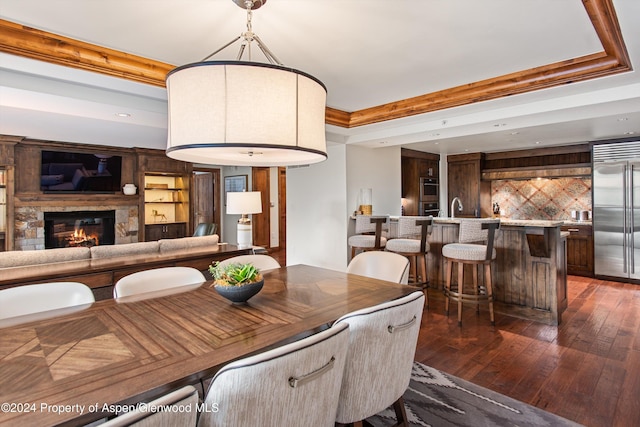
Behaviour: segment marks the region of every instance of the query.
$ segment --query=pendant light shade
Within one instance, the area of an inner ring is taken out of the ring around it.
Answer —
[[[325,131],[326,88],[319,80],[303,72],[279,65],[242,61],[205,61],[179,67],[171,71],[167,76],[166,84],[168,93],[168,132],[167,155],[174,159],[196,163],[247,166],[284,166],[316,163],[327,159]]]

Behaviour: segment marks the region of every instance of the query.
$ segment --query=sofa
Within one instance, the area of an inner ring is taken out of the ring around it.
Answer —
[[[41,169],[41,191],[81,191],[86,181],[87,173],[82,163],[43,163]]]
[[[25,284],[64,281],[77,281],[90,286],[93,290],[97,300],[111,297],[111,288],[119,278],[138,271],[169,266],[189,266],[205,272],[211,263],[234,256],[250,253],[250,249],[240,249],[231,245],[219,244],[219,236],[215,234],[210,236],[188,237],[173,239],[164,239],[157,241],[87,247],[60,248],[54,249],[0,252],[0,289]]]

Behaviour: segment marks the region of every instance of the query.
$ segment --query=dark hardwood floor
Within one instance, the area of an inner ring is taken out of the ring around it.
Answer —
[[[497,314],[495,327],[490,325],[488,312],[481,311],[479,317],[472,306],[463,307],[463,327],[457,326],[457,307],[452,306],[449,318],[444,313],[444,299],[441,292],[430,290],[430,309],[424,313],[416,355],[416,360],[474,383],[551,412],[587,426],[640,426],[640,285],[628,284],[574,276],[569,276],[568,290],[569,306],[563,315],[561,326],[551,326]],[[271,253],[282,265],[286,265],[285,250]]]
[[[461,328],[457,325],[457,308],[453,306],[449,318],[444,315],[444,299],[436,290],[430,293],[430,310],[424,314],[416,356],[416,360],[474,383],[588,426],[640,426],[640,286],[573,276],[569,276],[569,306],[563,315],[561,326],[556,327],[496,314],[496,327],[490,325],[488,313],[483,311],[478,316],[472,306],[463,307],[463,324]]]

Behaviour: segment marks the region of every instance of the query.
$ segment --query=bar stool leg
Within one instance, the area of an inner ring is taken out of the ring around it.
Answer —
[[[489,305],[490,317],[491,325],[495,325],[494,312],[493,305],[492,286],[491,265],[491,261],[484,265],[485,271],[485,284]]]
[[[462,324],[462,295],[464,291],[464,282],[463,277],[464,267],[464,263],[458,261],[458,295],[457,299],[458,303],[458,325],[461,326]]]
[[[450,259],[448,259],[447,262],[446,278],[446,282],[445,286],[446,288],[445,309],[445,313],[448,317],[449,313],[450,295],[451,288],[451,284],[453,271],[452,267],[453,261]]]
[[[422,285],[425,296],[425,308],[429,309],[428,292],[429,287],[429,283],[427,271],[426,253],[419,255],[420,259],[421,271],[420,282]]]
[[[479,301],[480,287],[478,279],[478,271],[479,265],[472,265],[473,277],[474,290],[476,297],[476,311],[478,316],[480,313],[480,305],[478,301]]]

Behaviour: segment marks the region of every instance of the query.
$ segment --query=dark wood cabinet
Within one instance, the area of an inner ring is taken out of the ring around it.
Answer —
[[[458,197],[461,201],[463,206],[462,212],[458,211],[456,206],[455,217],[486,217],[491,216],[491,185],[490,181],[482,181],[481,176],[483,165],[484,153],[470,153],[472,154],[451,155],[447,157],[448,167],[448,196],[447,201],[449,204],[446,208],[449,217],[453,214],[450,211],[450,204],[454,197]]]
[[[168,223],[166,224],[155,224],[145,225],[145,241],[154,241],[162,239],[168,239],[186,237],[186,223]]]
[[[422,152],[403,148],[401,151],[401,161],[402,187],[401,194],[403,199],[403,205],[404,215],[410,216],[419,215],[420,189],[420,177],[439,178],[439,162],[440,156],[437,154]]]
[[[592,225],[565,225],[560,229],[570,233],[567,239],[567,249],[566,253],[567,263],[567,270],[568,274],[582,276],[593,277],[594,273],[594,246]]]

